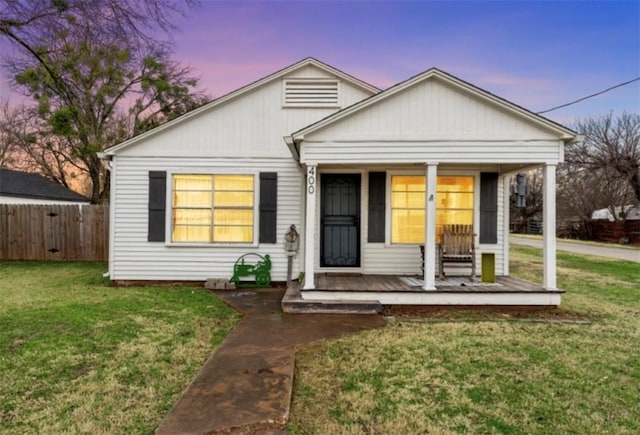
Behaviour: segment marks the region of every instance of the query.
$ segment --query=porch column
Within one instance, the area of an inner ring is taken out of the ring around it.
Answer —
[[[303,289],[310,290],[315,288],[314,281],[315,247],[315,226],[316,204],[317,178],[317,165],[306,165],[306,202],[305,229],[305,239],[304,253],[305,257],[304,280],[304,284]]]
[[[510,176],[506,175],[503,178],[503,276],[509,276],[509,268],[510,236],[510,202],[511,184]]]
[[[553,290],[557,289],[556,284],[556,164],[545,164],[544,168],[543,199],[543,234],[544,240],[543,245],[543,285],[546,290]]]
[[[435,237],[436,235],[436,208],[435,204],[437,179],[437,163],[429,161],[426,165],[425,218],[425,239],[424,244],[425,246],[423,288],[425,290],[436,290],[435,283],[436,249]]]

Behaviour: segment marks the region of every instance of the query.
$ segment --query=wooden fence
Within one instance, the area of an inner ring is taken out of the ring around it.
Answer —
[[[108,257],[108,231],[109,207],[105,205],[28,205],[0,204],[0,259],[13,260],[59,260],[106,261]]]
[[[635,244],[640,244],[640,220],[629,220],[622,222],[610,222],[606,220],[595,220],[591,222],[594,227],[594,235],[596,240],[612,243],[619,243],[621,242]]]

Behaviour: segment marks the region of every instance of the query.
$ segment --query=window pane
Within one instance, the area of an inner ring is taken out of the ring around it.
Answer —
[[[436,228],[437,240],[440,241],[440,236],[442,232],[443,225],[452,224],[460,224],[473,225],[473,210],[438,210],[436,214]]]
[[[392,192],[392,208],[418,208],[425,209],[425,192]]]
[[[474,181],[474,177],[468,176],[438,176],[437,179],[437,192],[473,192]]]
[[[252,242],[254,228],[254,175],[217,175],[175,174],[173,178],[173,219],[172,240],[178,242]]]
[[[209,175],[174,175],[174,190],[205,190],[210,191],[212,187],[212,177]]]
[[[214,242],[253,242],[253,226],[215,226],[214,229]]]
[[[424,243],[424,218],[425,220],[424,210],[401,210],[392,210],[392,219],[393,225],[391,239],[392,243]]]
[[[214,212],[214,225],[236,225],[253,226],[253,210],[216,209]]]
[[[174,224],[179,225],[211,225],[211,209],[174,209]]]
[[[392,176],[392,191],[406,191],[425,192],[425,176]]]
[[[216,191],[214,194],[214,201],[215,207],[253,207],[253,192],[220,192]]]
[[[445,192],[438,192],[436,205],[438,209],[473,209],[473,193]]]
[[[174,191],[174,207],[211,207],[211,191]]]
[[[391,176],[391,243],[424,243],[425,176],[414,175],[416,176]],[[438,240],[441,234],[442,224],[473,224],[474,188],[474,176],[437,176],[436,212],[436,228]]]
[[[254,188],[254,183],[253,176],[243,175],[215,175],[214,177],[215,191],[247,191],[252,192]]]
[[[175,242],[211,242],[211,226],[185,226],[175,225],[173,229],[173,236],[172,240]]]

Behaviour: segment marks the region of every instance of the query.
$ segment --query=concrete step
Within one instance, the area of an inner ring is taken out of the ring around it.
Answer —
[[[302,299],[298,284],[294,282],[287,289],[281,303],[282,311],[285,313],[296,314],[294,313],[303,314],[313,313],[320,314],[379,314],[382,310],[382,306],[378,300],[343,300],[335,301]]]

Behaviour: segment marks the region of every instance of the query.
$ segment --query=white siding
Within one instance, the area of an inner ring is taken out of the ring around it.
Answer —
[[[533,142],[517,141],[493,142],[487,143],[475,141],[466,141],[444,142],[440,141],[404,142],[400,141],[388,142],[318,142],[310,140],[303,143],[301,161],[310,164],[365,163],[378,164],[384,162],[392,164],[421,163],[432,161],[442,163],[525,163],[560,162],[560,151],[562,147],[559,141],[545,141]]]
[[[292,223],[301,228],[300,188],[302,181],[301,172],[292,159],[263,159],[185,158],[181,159],[116,157],[117,170],[117,179],[111,205],[116,207],[112,233],[114,250],[111,271],[111,280],[204,280],[212,277],[229,279],[232,275],[234,262],[240,255],[251,252],[270,255],[272,260],[272,279],[277,282],[286,280],[286,258],[283,245],[284,235]],[[148,171],[178,171],[189,170],[198,171],[219,170],[257,170],[265,172],[278,172],[278,223],[277,228],[278,240],[277,244],[261,244],[256,247],[241,247],[208,245],[198,246],[169,246],[164,242],[147,242],[148,208]],[[298,273],[297,262],[294,262],[294,278]]]
[[[436,79],[424,81],[401,92],[355,113],[313,133],[312,138],[319,140],[326,140],[364,132],[376,137],[394,137],[398,134],[421,138],[424,134],[448,135],[453,133],[476,137],[490,136],[494,139],[506,138],[511,139],[550,139],[557,138],[557,134],[546,131],[525,121],[520,117],[507,113],[497,106],[476,99],[466,92],[449,86]]]
[[[246,156],[287,158],[291,157],[283,137],[334,112],[340,108],[283,108],[283,91],[284,81],[288,78],[301,78],[336,79],[336,77],[318,68],[309,65],[298,70],[280,80],[273,80],[245,94],[212,108],[164,130],[160,134],[152,135],[138,143],[119,151],[121,156],[169,157],[223,157],[236,158]],[[349,105],[369,96],[367,92],[344,81],[340,81],[340,100],[343,105]]]
[[[467,92],[453,88],[435,79],[423,82],[306,135],[302,147],[302,161],[313,163],[359,162],[364,163],[384,162],[403,163],[431,161],[450,162],[502,163],[560,161],[562,157],[562,143],[558,139],[558,135],[504,110],[496,105],[479,100]]]

